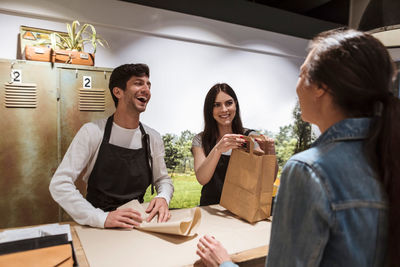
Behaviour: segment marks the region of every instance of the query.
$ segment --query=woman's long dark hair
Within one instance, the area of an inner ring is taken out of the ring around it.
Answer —
[[[400,100],[392,94],[395,67],[387,50],[382,43],[369,34],[353,30],[339,29],[322,33],[313,39],[310,47],[311,51],[310,59],[307,65],[307,80],[320,86],[325,85],[333,97],[335,103],[350,117],[372,117],[369,135],[364,146],[367,158],[377,173],[378,177],[387,193],[389,204],[389,230],[388,235],[389,241],[388,245],[389,261],[389,266],[400,266],[400,158],[398,154],[400,150]]]
[[[224,83],[218,83],[213,86],[208,92],[205,99],[203,111],[204,117],[204,129],[202,133],[202,144],[204,151],[207,156],[215,145],[219,135],[218,127],[216,122],[213,116],[213,110],[216,97],[218,93],[222,91],[230,96],[234,99],[236,107],[236,113],[234,118],[232,122],[232,129],[233,133],[238,134],[243,134],[243,128],[241,119],[240,114],[240,109],[238,100],[236,95],[232,88],[228,84]]]

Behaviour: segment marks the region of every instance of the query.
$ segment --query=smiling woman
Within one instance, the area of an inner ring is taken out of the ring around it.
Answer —
[[[238,148],[245,144],[245,140],[243,139],[243,135],[249,135],[256,132],[242,127],[239,103],[235,93],[231,87],[225,83],[213,85],[207,94],[204,104],[204,116],[205,126],[203,131],[195,136],[192,143],[192,151],[194,158],[194,167],[197,180],[203,186],[200,201],[200,205],[210,205],[219,203],[232,148],[233,149]]]
[[[228,94],[221,91],[221,92],[217,94],[213,107],[213,117],[220,126],[226,125],[229,126],[234,119],[234,118],[236,114],[236,107],[234,99]]]

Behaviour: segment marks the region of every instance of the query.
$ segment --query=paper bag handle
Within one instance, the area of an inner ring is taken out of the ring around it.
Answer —
[[[250,155],[253,155],[254,151],[254,147],[255,145],[254,141],[251,137],[247,136],[243,136],[244,139],[250,143],[249,147],[249,151]]]

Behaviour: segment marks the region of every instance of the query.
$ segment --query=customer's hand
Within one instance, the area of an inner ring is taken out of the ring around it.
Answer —
[[[168,207],[167,201],[163,198],[161,197],[156,198],[158,197],[152,199],[147,209],[146,210],[147,213],[150,213],[146,221],[150,222],[153,218],[158,212],[158,222],[166,222],[170,217],[170,213]]]
[[[246,142],[242,135],[236,134],[225,134],[218,142],[215,146],[218,151],[218,152],[222,153],[226,152],[231,149],[239,148],[240,147]]]
[[[128,208],[124,209],[118,209],[113,211],[109,213],[105,221],[104,226],[106,228],[112,228],[116,227],[125,228],[131,228],[139,226],[142,221],[141,214],[137,211],[131,208]]]
[[[206,235],[199,239],[199,240],[196,253],[201,259],[204,265],[208,266],[209,267],[217,267],[222,263],[226,261],[231,261],[231,259],[226,250],[219,241],[218,241],[213,237],[211,237]]]

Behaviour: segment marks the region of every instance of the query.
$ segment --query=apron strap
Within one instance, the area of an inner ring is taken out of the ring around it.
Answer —
[[[243,134],[246,136],[247,136],[252,132],[256,130],[251,129],[247,129]]]
[[[153,160],[151,155],[150,142],[150,138],[149,136],[145,131],[143,126],[140,121],[139,124],[140,130],[142,134],[142,146],[145,150],[146,155],[148,159],[147,164],[148,162],[148,168],[150,173],[150,177],[151,181],[150,180],[151,188],[151,193],[153,196],[154,192],[154,186],[153,167]]]
[[[104,133],[103,140],[104,141],[107,143],[109,143],[110,135],[111,135],[111,131],[113,120],[113,115],[111,115],[107,120],[105,129]]]

